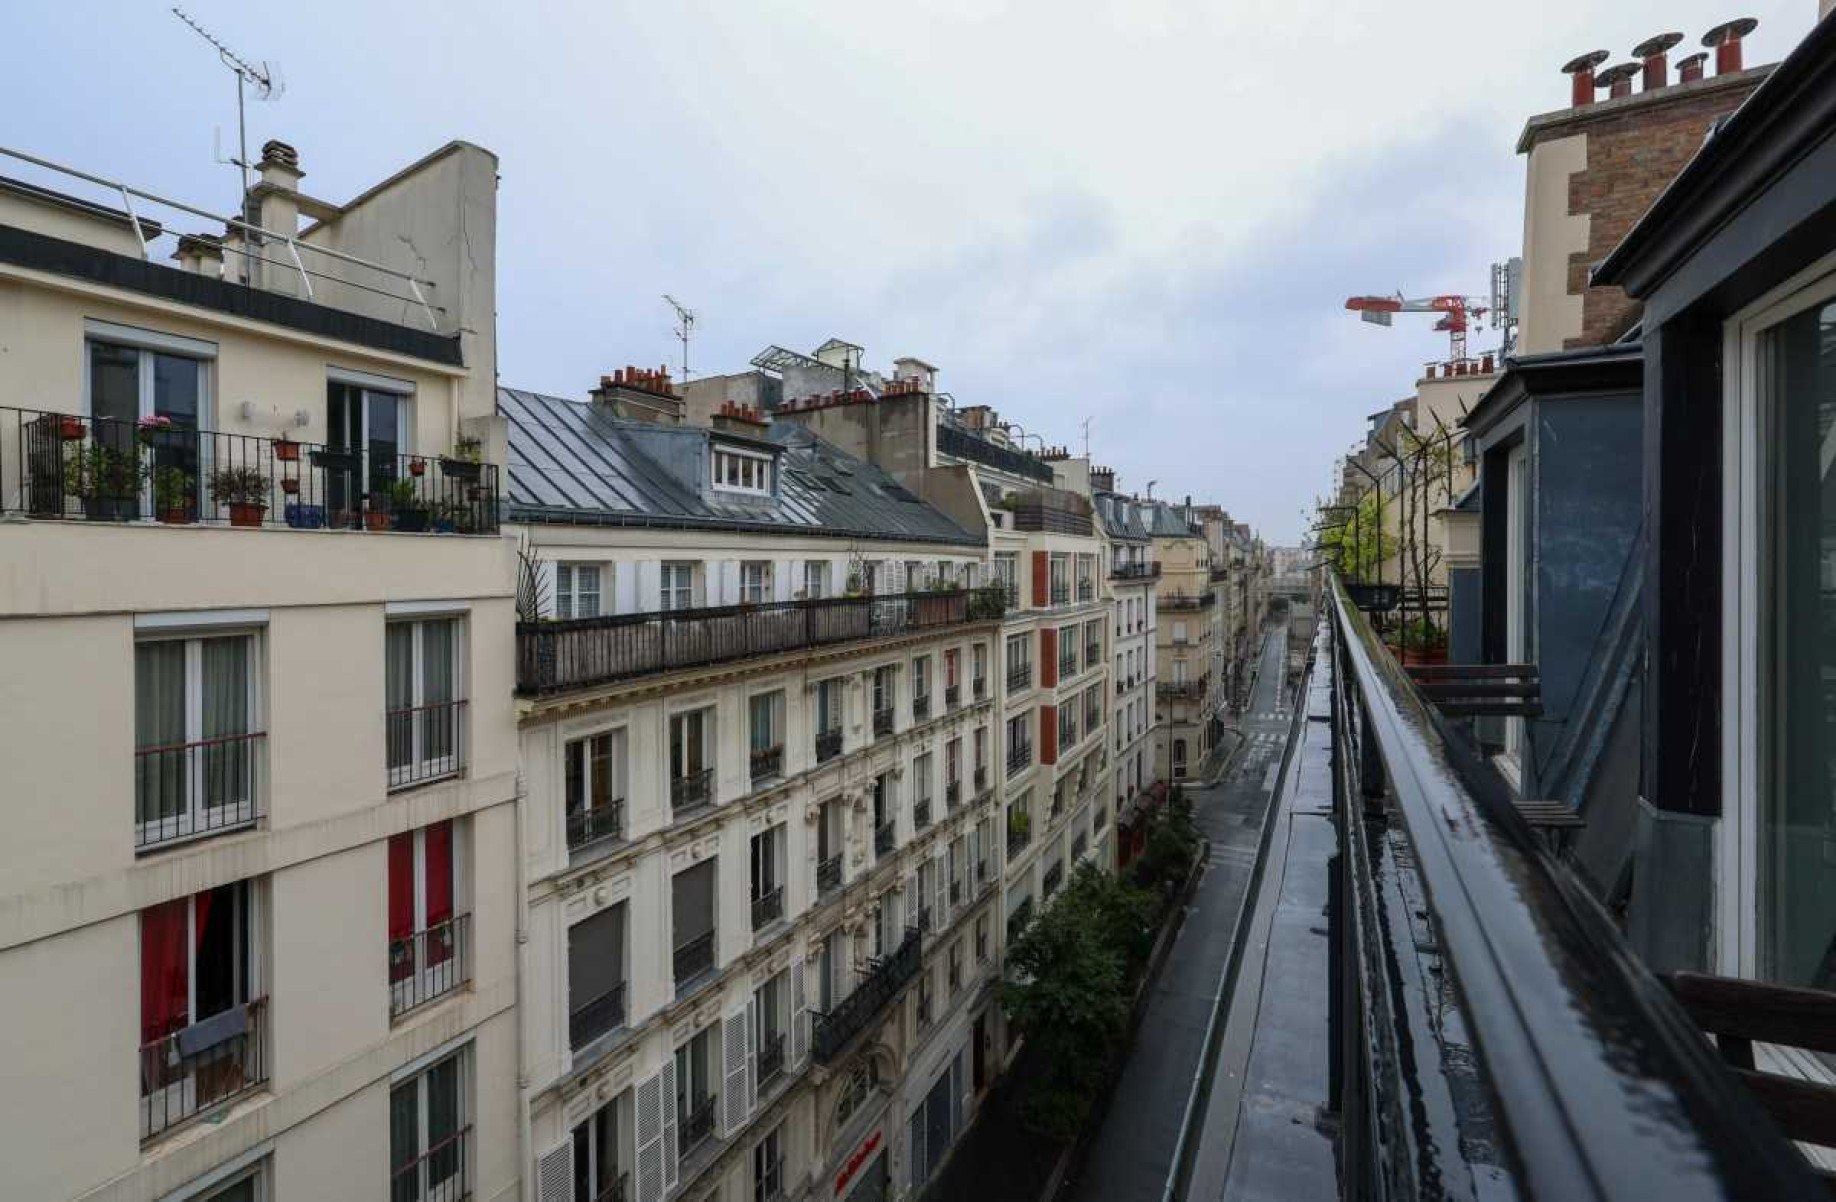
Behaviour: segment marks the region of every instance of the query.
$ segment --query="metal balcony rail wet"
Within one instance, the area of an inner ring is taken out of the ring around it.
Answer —
[[[605,992],[584,1002],[569,1012],[569,1036],[570,1048],[578,1050],[601,1036],[624,1026],[627,1018],[626,1000],[627,984],[621,980]]]
[[[391,1175],[390,1202],[464,1202],[472,1193],[470,1165],[473,1128],[468,1124],[449,1134],[433,1140],[425,1152],[394,1168]]]
[[[261,815],[261,783],[265,760],[265,731],[214,737],[190,743],[140,748],[135,751],[136,795],[136,849],[144,850],[187,839],[252,826]]]
[[[930,693],[915,694],[912,703],[913,721],[922,721],[928,718],[930,713]]]
[[[469,912],[390,941],[388,952],[390,988],[390,1015],[394,1018],[453,992],[470,979],[471,967],[470,940],[471,924]]]
[[[876,737],[883,737],[892,733],[894,729],[894,710],[890,705],[874,709],[872,716],[872,724],[873,732]]]
[[[623,797],[611,799],[601,804],[569,811],[566,816],[566,837],[569,850],[577,850],[603,840],[619,840],[625,838],[626,824],[626,801]]]
[[[633,679],[666,672],[843,643],[888,638],[931,629],[999,619],[1007,607],[997,589],[977,589],[834,598],[639,613],[557,621],[518,622],[517,629],[517,690],[536,695]]]
[[[763,1037],[757,1052],[756,1065],[758,1087],[761,1093],[781,1073],[785,1066],[786,1039],[782,1032],[773,1032]]]
[[[193,428],[183,419],[158,415],[135,419],[0,407],[0,512],[41,519],[280,528],[495,534],[499,527],[498,467],[448,456],[383,453],[372,448],[345,449],[260,435],[233,434]]]
[[[466,699],[452,699],[392,709],[385,712],[385,737],[388,771],[388,788],[393,790],[422,784],[461,773],[465,767],[464,719],[467,703]]]
[[[266,997],[217,1012],[139,1047],[140,1137],[143,1141],[267,1081],[265,1014]]]
[[[1333,1104],[1341,1141],[1337,1160],[1349,1195],[1381,1199],[1494,1196],[1613,1202],[1652,1199],[1828,1199],[1803,1160],[1732,1077],[1662,984],[1642,966],[1607,912],[1516,811],[1510,791],[1472,745],[1420,695],[1335,578],[1326,595],[1337,843],[1329,908]]]
[[[843,863],[841,854],[836,854],[819,861],[817,868],[817,881],[819,894],[825,895],[841,887],[843,872]]]
[[[1158,609],[1164,611],[1196,610],[1212,605],[1216,599],[1216,593],[1208,590],[1197,594],[1181,592],[1160,595],[1157,599]]]
[[[1006,677],[1007,689],[1011,692],[1017,692],[1030,687],[1032,680],[1032,669],[1030,663],[1008,668]]]
[[[895,843],[895,829],[893,821],[889,820],[877,825],[874,831],[874,844],[876,855],[881,856],[887,855],[893,850]]]
[[[1110,574],[1113,579],[1146,579],[1159,577],[1161,573],[1161,565],[1158,561],[1151,563],[1120,563],[1112,566]]]
[[[673,974],[678,988],[713,968],[715,962],[714,931],[709,931],[675,948],[673,952]]]
[[[756,931],[781,918],[784,912],[784,891],[782,886],[777,886],[752,899],[751,906],[752,929]]]
[[[1009,776],[1015,775],[1032,763],[1032,747],[1030,742],[1019,742],[1009,748],[1007,759],[1007,771]]]
[[[839,729],[820,731],[816,734],[815,747],[816,758],[819,763],[835,758],[841,753],[843,732]]]
[[[672,777],[670,783],[672,811],[678,813],[689,812],[711,804],[714,769],[707,768],[684,775]]]
[[[777,778],[782,775],[783,759],[783,746],[779,745],[763,749],[753,750],[750,754],[750,780],[754,785]]]
[[[691,1101],[687,1110],[680,1120],[681,1138],[680,1157],[685,1158],[713,1134],[717,1097],[708,1095]]]
[[[932,818],[932,803],[930,798],[923,798],[914,801],[913,810],[913,823],[914,829],[922,829],[930,825]]]
[[[813,1011],[812,1052],[817,1062],[827,1064],[848,1048],[856,1036],[865,1031],[916,975],[922,963],[922,932],[915,928],[908,928],[900,945],[886,958],[868,960],[868,970],[852,992],[830,1012]]]

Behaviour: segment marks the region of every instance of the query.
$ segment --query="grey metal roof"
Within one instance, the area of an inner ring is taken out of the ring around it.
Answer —
[[[920,500],[876,466],[847,455],[794,422],[772,422],[765,438],[780,449],[776,496],[764,498],[723,497],[699,486],[711,431],[696,427],[674,427],[619,419],[588,403],[503,387],[498,388],[498,411],[507,419],[509,439],[506,521],[633,525],[811,534],[860,539],[983,546],[984,538],[964,530],[940,510]]]
[[[1188,521],[1179,514],[1172,505],[1156,502],[1150,508],[1149,532],[1155,537],[1200,537],[1199,533],[1192,528]]]
[[[1130,498],[1120,494],[1098,492],[1094,497],[1095,507],[1107,534],[1113,539],[1146,542],[1150,536],[1141,516],[1141,506]]]

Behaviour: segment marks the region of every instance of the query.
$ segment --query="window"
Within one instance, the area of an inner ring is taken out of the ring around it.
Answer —
[[[960,1097],[962,1092],[963,1070],[962,1055],[960,1051],[938,1078],[924,1099],[911,1113],[909,1123],[908,1161],[910,1168],[910,1185],[914,1194],[936,1173],[955,1138],[961,1121]]]
[[[1079,627],[1075,624],[1057,628],[1058,658],[1058,673],[1061,680],[1076,674],[1078,670],[1078,637]]]
[[[757,931],[784,916],[784,891],[783,887],[786,835],[785,825],[777,824],[752,837],[750,844],[750,891],[752,914],[752,929]]]
[[[782,690],[752,696],[748,702],[748,715],[751,781],[754,785],[781,777],[783,767],[783,734],[785,697]]]
[[[827,561],[811,560],[804,563],[804,597],[813,600],[829,597],[831,591],[830,578],[831,566]]]
[[[753,1020],[753,1044],[755,1051],[756,1089],[761,1098],[783,1070],[786,1058],[786,1037],[790,986],[788,969],[767,979],[754,993]]]
[[[1175,739],[1172,743],[1172,768],[1174,777],[1185,777],[1187,770],[1187,741],[1183,739]]]
[[[327,450],[354,453],[357,469],[326,470],[325,495],[334,526],[361,525],[359,510],[364,507],[373,512],[388,512],[390,487],[401,477],[401,454],[410,450],[409,434],[413,427],[411,400],[406,394],[369,388],[333,380],[327,384]]]
[[[1089,669],[1097,666],[1103,656],[1102,620],[1085,623],[1084,632],[1086,657],[1084,666]]]
[[[386,629],[387,755],[389,788],[397,788],[457,773],[463,766],[460,718],[464,705],[459,667],[459,619],[452,618],[389,622]]]
[[[843,682],[837,678],[818,682],[816,693],[816,756],[818,764],[830,759],[841,752],[843,714],[845,698]]]
[[[753,1152],[753,1202],[775,1202],[783,1197],[783,1180],[784,1161],[782,1128],[781,1124],[767,1133],[755,1146]]]
[[[1103,692],[1100,686],[1087,689],[1084,694],[1084,710],[1083,719],[1086,732],[1095,731],[1102,723]]]
[[[601,1036],[625,1025],[627,1014],[626,938],[628,919],[628,902],[618,902],[568,927],[568,995],[570,1048],[577,1051]]]
[[[932,753],[924,752],[913,758],[911,769],[913,802],[914,808],[914,826],[928,825],[931,815],[930,811],[933,795],[932,781],[934,758]]]
[[[873,670],[872,685],[873,726],[875,736],[891,734],[894,724],[894,694],[895,668],[891,666],[884,666]]]
[[[467,976],[461,939],[465,931],[456,903],[456,855],[453,823],[449,820],[393,836],[388,840],[388,948],[392,1017],[454,990]]]
[[[919,656],[912,661],[912,670],[914,717],[923,717],[922,711],[927,711],[930,697],[930,679],[929,670],[931,661],[929,656]]]
[[[141,1138],[148,1138],[217,1102],[265,1080],[261,1004],[250,883],[236,882],[140,911],[140,1033]]]
[[[762,604],[772,600],[772,564],[768,561],[741,561],[741,592],[740,599],[742,604]]]
[[[695,983],[715,966],[715,916],[717,872],[717,859],[711,858],[675,874],[672,883],[672,906],[674,979],[679,994]]]
[[[994,566],[994,582],[1006,592],[1009,605],[1013,605],[1017,596],[1017,554],[1013,552],[998,552],[995,557]]]
[[[846,976],[848,968],[848,955],[845,933],[839,928],[829,932],[822,940],[819,958],[819,972],[817,1009],[827,1012],[848,996]]]
[[[681,812],[712,803],[713,709],[703,708],[672,715],[670,722],[670,768],[672,809]]]
[[[1030,737],[1031,711],[1008,718],[1007,726],[1008,768],[1010,776],[1031,763],[1031,746]]]
[[[1024,689],[1031,684],[1031,636],[1025,633],[1007,637],[1006,645],[1007,687],[1011,690]]]
[[[1058,743],[1061,751],[1075,744],[1078,738],[1078,728],[1076,707],[1069,704],[1057,708]]]
[[[625,835],[625,801],[627,774],[626,732],[622,729],[570,741],[565,746],[565,817],[567,846],[571,849],[581,848],[603,839],[622,839]]]
[[[1049,560],[1049,575],[1051,603],[1055,605],[1066,604],[1069,600],[1069,563],[1065,554],[1052,554]]]
[[[946,690],[954,694],[960,684],[960,649],[952,648],[944,651],[944,682]]]
[[[625,1095],[621,1094],[600,1108],[574,1129],[572,1135],[573,1199],[577,1202],[609,1202],[629,1195],[628,1170],[624,1166],[632,1162],[632,1151],[628,1143]]]
[[[232,1179],[207,1187],[206,1192],[188,1197],[188,1202],[267,1202],[270,1196],[268,1161],[264,1161],[234,1173]]]
[[[1187,624],[1183,619],[1174,621],[1173,640],[1176,643],[1184,643],[1188,641]]]
[[[905,561],[903,565],[903,572],[906,591],[918,591],[925,586],[925,566],[922,561]]]
[[[988,915],[984,913],[978,917],[975,926],[975,959],[978,965],[987,963],[989,954],[989,935],[990,931]]]
[[[691,561],[669,561],[660,564],[660,593],[659,608],[665,611],[686,610],[694,607],[694,602],[697,564]]]
[[[976,643],[971,647],[972,657],[972,678],[976,694],[979,698],[984,693],[987,671],[987,662],[988,654],[986,644]]]
[[[247,826],[256,820],[265,733],[259,729],[254,637],[243,635],[138,641],[135,651],[136,754],[136,846],[144,848],[199,834]]]
[[[461,1050],[393,1087],[390,1098],[391,1202],[434,1202],[465,1197],[470,1193],[469,1148],[470,1125],[463,1112],[465,1053]]]
[[[765,495],[771,494],[771,456],[723,447],[712,450],[712,484],[717,489]]]
[[[601,588],[602,568],[595,564],[558,563],[555,567],[555,616],[561,620],[597,617],[601,612]]]
[[[676,1109],[680,1158],[686,1158],[713,1133],[715,1104],[718,1096],[717,1061],[713,1046],[716,1028],[711,1026],[696,1034],[676,1050]]]
[[[155,473],[171,468],[192,480],[186,508],[195,514],[202,511],[195,483],[205,477],[200,470],[200,441],[194,432],[208,424],[210,416],[209,373],[208,359],[92,339],[88,344],[89,441],[93,447],[120,455],[138,454],[143,445],[151,452],[145,459]],[[143,483],[129,488],[125,495],[85,498],[84,509],[92,516],[123,519],[142,516],[144,506],[153,499]],[[148,418],[167,418],[171,428],[142,438],[138,423]],[[199,352],[209,354],[210,345],[199,343]],[[170,339],[175,346],[186,340]]]

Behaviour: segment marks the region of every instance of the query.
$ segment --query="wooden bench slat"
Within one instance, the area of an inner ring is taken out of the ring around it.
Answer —
[[[1775,1074],[1735,1068],[1735,1074],[1760,1102],[1784,1134],[1793,1139],[1826,1147],[1836,1147],[1836,1087]]]
[[[1698,973],[1678,971],[1667,975],[1664,979],[1694,1021],[1706,1032],[1836,1054],[1836,993],[1832,993]]]
[[[1471,683],[1422,683],[1417,686],[1419,692],[1432,700],[1447,700],[1489,698],[1512,698],[1537,697],[1540,693],[1540,684],[1536,682],[1499,683],[1495,682]]]

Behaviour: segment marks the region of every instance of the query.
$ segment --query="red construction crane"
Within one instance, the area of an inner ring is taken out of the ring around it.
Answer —
[[[1462,360],[1467,357],[1467,335],[1469,320],[1483,317],[1490,309],[1477,300],[1457,295],[1442,295],[1419,298],[1406,298],[1399,293],[1394,296],[1365,296],[1348,298],[1345,306],[1348,310],[1359,311],[1364,321],[1387,326],[1391,325],[1393,314],[1418,312],[1437,313],[1443,315],[1433,328],[1450,333],[1451,359]]]

